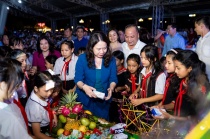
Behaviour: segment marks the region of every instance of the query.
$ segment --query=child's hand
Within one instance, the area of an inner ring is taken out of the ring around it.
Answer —
[[[116,93],[120,91],[119,87],[116,87],[115,90]]]
[[[132,104],[135,106],[141,105],[141,104],[145,103],[144,100],[145,99],[140,98],[142,99],[138,99],[132,98],[134,99],[130,99]]]
[[[153,116],[153,118],[158,119],[168,119],[172,117],[173,116],[168,113],[160,109],[158,110],[163,114],[159,116]]]
[[[56,127],[57,125],[57,117],[54,113],[53,125],[53,127]]]
[[[138,97],[137,93],[132,93],[129,97],[130,101],[132,99],[136,99]]]
[[[125,85],[127,93],[128,92],[130,92],[130,87],[129,87],[126,85]]]
[[[68,93],[68,90],[65,90],[62,86],[62,91],[65,95],[66,94]]]
[[[160,109],[159,109],[162,114],[161,116],[165,117],[164,118],[164,119],[168,119],[172,117],[173,116],[168,113]]]
[[[160,109],[164,108],[163,105],[161,105],[157,104],[159,105],[155,105],[151,107],[150,108],[151,111],[153,108],[156,108]]]

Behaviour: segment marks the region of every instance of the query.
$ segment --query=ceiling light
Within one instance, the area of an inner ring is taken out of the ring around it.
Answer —
[[[106,20],[105,23],[105,24],[109,24],[110,22],[110,20]]]
[[[95,28],[92,28],[88,29],[92,32],[94,29]]]
[[[152,20],[152,17],[149,17],[148,20]]]
[[[7,7],[7,11],[8,10],[11,8]]]
[[[141,22],[145,21],[141,18],[137,21]]]
[[[78,22],[80,23],[84,23],[84,20],[82,19]]]
[[[189,14],[189,17],[195,17],[197,15],[195,14]]]
[[[22,1],[20,0],[18,0],[18,3],[22,3]]]

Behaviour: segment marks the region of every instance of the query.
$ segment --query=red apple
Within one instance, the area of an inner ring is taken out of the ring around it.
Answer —
[[[68,130],[64,130],[63,135],[68,136],[70,135],[70,131]]]

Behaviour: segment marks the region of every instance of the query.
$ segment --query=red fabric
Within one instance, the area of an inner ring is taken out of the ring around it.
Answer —
[[[21,101],[17,101],[15,98],[13,101],[19,108],[24,119],[27,129],[28,133],[29,133],[28,125],[28,121],[26,113],[24,108],[20,102]]]
[[[206,87],[205,86],[201,86],[200,90],[203,95],[207,94],[206,93]]]
[[[162,100],[162,104],[163,104],[166,98],[167,92],[170,85],[170,81],[171,79],[174,75],[175,74],[171,74],[166,81],[164,92],[163,99]]]
[[[65,62],[62,69],[61,74],[62,75],[63,70],[64,72],[64,84],[66,88],[66,73],[68,69],[69,64],[71,60],[70,58],[70,60]]]
[[[160,36],[160,41],[163,46],[165,42],[165,39],[163,35]]]
[[[131,74],[130,81],[131,79],[132,85],[132,94],[136,89],[136,79],[135,74]]]
[[[174,115],[180,116],[180,112],[183,98],[182,98],[185,93],[186,93],[186,89],[184,89],[182,88],[185,81],[185,79],[183,79],[180,84],[179,93],[177,98],[176,101],[174,109]]]
[[[48,103],[48,105],[44,107],[47,112],[48,110],[48,113],[50,121],[50,133],[52,130],[53,124],[53,120],[54,116],[53,118],[53,112],[50,107],[50,103]]]
[[[23,85],[25,89],[27,96],[28,98],[28,89],[26,83],[25,79],[24,81],[23,79]],[[24,71],[25,78],[26,77],[29,81],[29,79],[28,75],[26,71]]]
[[[121,73],[126,71],[126,69],[123,65],[123,67],[119,69],[118,68],[117,75],[121,74]]]
[[[147,88],[147,79],[153,74],[151,72],[149,73],[145,76],[143,76],[143,77],[142,80],[143,78],[141,89],[141,98],[146,98]]]

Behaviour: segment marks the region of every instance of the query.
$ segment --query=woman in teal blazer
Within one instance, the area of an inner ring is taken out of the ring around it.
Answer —
[[[100,32],[96,32],[94,33],[93,33],[88,43],[87,50],[85,54],[80,55],[77,62],[75,71],[76,71],[74,80],[77,85],[76,92],[78,95],[77,101],[81,102],[83,104],[83,108],[86,110],[90,110],[96,116],[104,118],[108,120],[109,118],[109,108],[111,100],[112,92],[114,89],[117,82],[117,75],[116,62],[114,58],[112,57],[108,39],[104,33]],[[98,98],[94,92],[92,91],[96,90],[100,92],[105,93],[105,98],[103,99]]]

